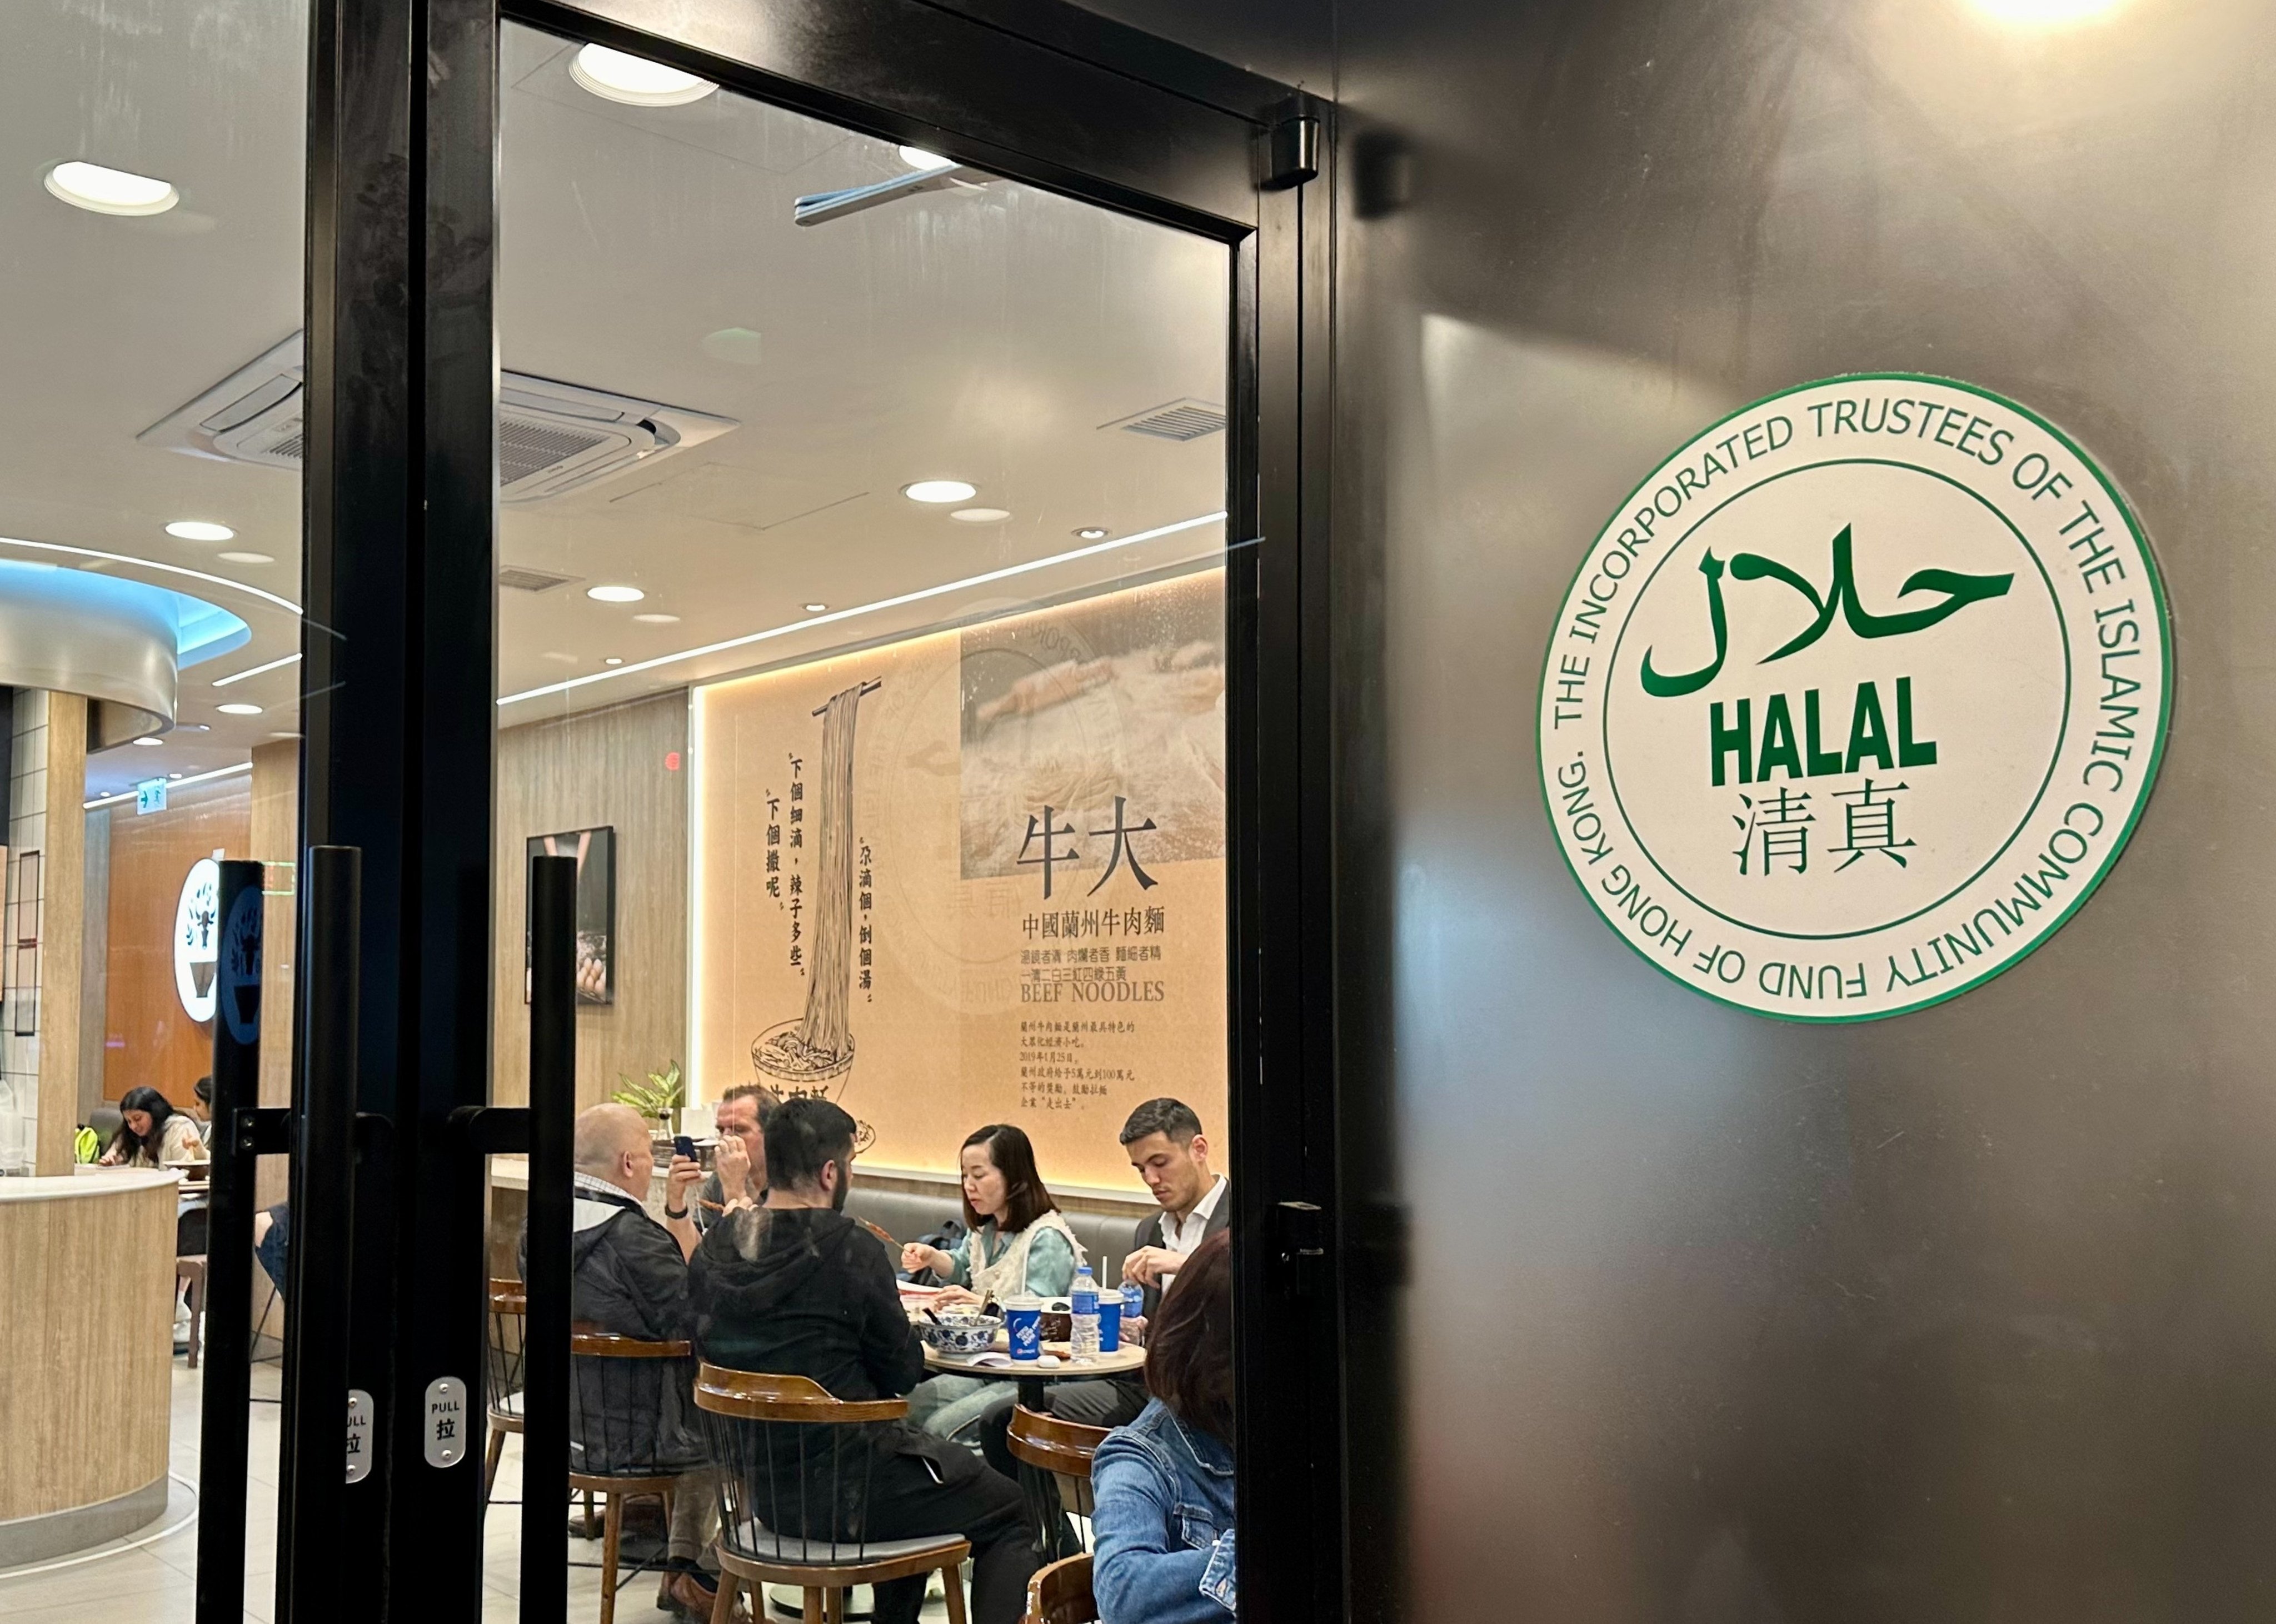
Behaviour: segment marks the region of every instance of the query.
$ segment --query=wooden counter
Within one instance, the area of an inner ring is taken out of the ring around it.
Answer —
[[[76,1176],[0,1179],[0,1567],[35,1561],[127,1534],[161,1515],[166,1505],[170,1435],[177,1174],[161,1171],[81,1169]]]

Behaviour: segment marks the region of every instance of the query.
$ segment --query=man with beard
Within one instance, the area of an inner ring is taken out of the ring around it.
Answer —
[[[695,1252],[691,1279],[700,1353],[717,1366],[811,1378],[838,1400],[857,1401],[907,1395],[923,1374],[922,1344],[900,1304],[891,1262],[875,1237],[845,1215],[857,1125],[841,1108],[823,1099],[800,1097],[770,1112],[763,1130],[769,1188],[761,1206],[733,1201]],[[1017,1624],[1027,1582],[1036,1563],[1018,1487],[960,1446],[899,1421],[867,1426],[867,1514],[861,1529],[818,1524],[847,1521],[842,1508],[828,1509],[836,1450],[810,1451],[809,1477],[800,1482],[796,1452],[784,1451],[778,1483],[754,1490],[793,1519],[812,1505],[817,1527],[776,1529],[776,1533],[881,1541],[953,1534],[969,1540],[974,1558],[973,1613],[976,1624]],[[927,1581],[922,1575],[877,1587],[875,1615],[881,1624],[915,1624]]]

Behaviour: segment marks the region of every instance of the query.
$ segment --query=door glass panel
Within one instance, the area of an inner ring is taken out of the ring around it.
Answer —
[[[1009,1258],[955,1277],[999,1308],[1028,1294],[1066,1303],[1079,1251],[1113,1296],[1139,1224],[1162,1212],[1120,1138],[1142,1103],[1182,1101],[1146,1133],[1172,1208],[1191,1210],[1226,1162],[1225,522],[1231,256],[1226,248],[518,27],[505,34],[498,315],[502,378],[494,1098],[528,1097],[526,864],[539,851],[579,860],[577,1106],[631,1103],[614,1128],[582,1119],[578,1258],[688,1201],[700,1227],[717,1224],[751,1157],[734,1130],[783,1101],[823,1100],[846,1112],[855,1153],[847,1213],[889,1234],[888,1272],[903,1271],[903,1247],[964,1222],[965,1140],[994,1125],[977,1197],[1012,1234]],[[672,1475],[726,1448],[687,1402],[688,1365],[613,1366],[588,1347],[572,1382],[578,1459]],[[915,1423],[946,1450],[989,1446],[997,1484],[1012,1386],[962,1374],[917,1390]],[[678,1524],[654,1523],[618,1557],[634,1618],[713,1532],[684,1503]],[[696,1336],[693,1308],[671,1287],[641,1309],[579,1295],[577,1317],[649,1341]],[[506,1157],[491,1166],[491,1272],[517,1276],[527,1172]],[[501,1503],[522,1497],[510,1316],[497,1323]],[[492,1588],[515,1587],[519,1516],[493,1513],[487,1541]],[[571,1540],[571,1610],[598,1606],[603,1544]],[[691,1189],[670,1185],[671,1135],[692,1138],[710,1174]],[[704,1332],[706,1351],[778,1361],[725,1320]],[[970,1579],[982,1621],[1003,1610],[1005,1561]],[[1018,1191],[1024,1148],[1057,1210]],[[1125,1419],[1143,1400],[1132,1377],[1098,1416]],[[1020,1516],[1071,1541],[1088,1528]]]
[[[200,1415],[224,1307],[205,1305],[209,1102],[216,1029],[235,1021],[262,1049],[243,1105],[284,1105],[290,1085],[294,854],[299,819],[301,485],[296,442],[308,16],[298,0],[85,5],[29,0],[0,10],[0,778],[8,785],[0,922],[0,1609],[57,1618],[189,1617],[200,1516],[244,1510],[247,1608],[268,1617],[274,1562],[281,1303],[257,1264],[252,1300],[227,1311],[253,1320],[249,1406],[222,1418],[246,1464],[214,1473]],[[262,864],[251,907],[266,916],[265,999],[243,998],[247,939],[220,911],[216,859]],[[284,1210],[282,1158],[258,1170],[254,1202]],[[280,1228],[267,1255],[282,1270]]]

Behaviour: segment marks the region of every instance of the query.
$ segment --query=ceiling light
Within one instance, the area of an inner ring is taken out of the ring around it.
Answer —
[[[712,81],[593,42],[580,49],[568,70],[573,80],[588,91],[604,99],[634,106],[665,107],[688,104],[711,95],[717,87]]]
[[[156,747],[162,745],[162,740],[155,736],[138,737],[131,741],[134,746],[148,747]]]
[[[296,663],[302,657],[296,652],[269,662],[215,679],[211,686],[220,687]]]
[[[247,702],[228,702],[216,707],[221,714],[239,717],[256,716],[262,713],[263,707]]]
[[[273,740],[300,740],[302,736],[299,732],[290,731],[276,731],[270,732],[269,737]]]
[[[674,614],[657,611],[649,611],[637,614],[632,618],[637,622],[653,625],[662,625],[677,624],[680,618]]]
[[[213,522],[193,520],[177,520],[164,526],[165,533],[178,539],[198,542],[218,543],[232,540],[236,533],[229,527]]]
[[[2089,19],[2114,10],[2118,0],[1976,0],[1977,8],[2001,20],[2019,23],[2056,25]]]
[[[169,772],[167,776],[169,781],[178,780],[185,775],[178,771]]]
[[[827,603],[815,602],[803,604],[804,611],[810,614],[825,612],[828,608]]]
[[[1077,529],[1073,533],[1077,538],[1086,541],[1096,541],[1104,539],[1111,534],[1106,528],[1096,527],[1085,527]]]
[[[1009,510],[990,507],[973,507],[953,511],[950,515],[952,520],[973,524],[998,522],[1011,517]]]
[[[216,555],[221,560],[245,565],[268,565],[275,562],[274,556],[258,552],[240,550],[227,550]]]
[[[605,656],[603,662],[605,666],[618,666],[624,664],[624,660],[618,656]]]
[[[628,585],[614,584],[603,584],[588,588],[586,596],[591,600],[611,603],[627,603],[641,601],[646,595],[641,589]]]
[[[163,213],[178,205],[180,197],[175,187],[165,181],[74,160],[54,165],[44,177],[45,188],[60,200],[87,210],[117,216],[142,216]]]
[[[939,583],[830,612],[823,620],[800,620],[632,663],[617,669],[578,676],[499,697],[495,703],[499,707],[577,688],[808,631],[816,626],[840,622],[1020,576],[1211,525],[1222,524],[1229,515],[1222,510],[1043,558],[1026,560],[954,581]]]
[[[922,171],[934,171],[955,166],[960,162],[914,146],[903,145],[896,149],[901,161],[911,169]]]
[[[968,482],[952,480],[926,480],[914,482],[902,488],[902,494],[913,501],[934,505],[943,505],[969,501],[976,493],[976,488]]]

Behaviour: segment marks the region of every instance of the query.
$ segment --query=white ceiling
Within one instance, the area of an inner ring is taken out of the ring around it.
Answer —
[[[1222,507],[1225,436],[1180,444],[1099,427],[1182,396],[1225,401],[1227,255],[1218,247],[1010,183],[917,196],[814,228],[790,224],[794,196],[883,179],[904,169],[891,145],[724,94],[680,109],[635,109],[597,100],[568,79],[566,42],[510,27],[504,56],[499,315],[505,367],[738,419],[734,432],[552,503],[501,515],[502,559],[581,579],[542,596],[501,593],[498,692],[505,695],[801,621],[807,602],[844,610],[1081,548],[1072,530],[1093,523],[1128,535]],[[0,535],[138,559],[96,565],[210,597],[253,626],[250,647],[184,676],[180,729],[159,749],[118,748],[90,763],[90,793],[242,761],[251,744],[295,726],[292,667],[215,691],[209,681],[296,649],[294,617],[228,581],[297,598],[299,489],[290,473],[198,459],[138,444],[133,436],[300,325],[304,15],[277,0],[17,0],[0,16]],[[1217,548],[1215,526],[504,707],[505,725],[1075,589]],[[39,183],[50,163],[75,157],[166,178],[182,193],[179,209],[147,220],[96,216],[59,203]],[[897,494],[912,479],[964,478],[1010,520],[967,526]],[[705,336],[732,327],[760,333],[756,364],[708,354]],[[231,543],[179,543],[161,527],[184,517],[223,521],[239,534]],[[596,581],[639,586],[646,602],[607,606],[582,596]],[[267,708],[255,718],[221,717],[213,706],[242,699]],[[266,566],[218,561],[235,549],[271,554]]]

